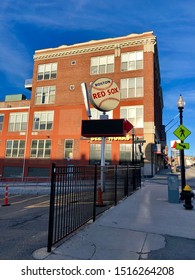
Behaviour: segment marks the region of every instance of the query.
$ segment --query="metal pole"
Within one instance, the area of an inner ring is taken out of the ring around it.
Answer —
[[[117,165],[115,165],[114,170],[115,184],[115,207],[117,204],[117,173],[118,175]]]
[[[185,164],[184,153],[184,149],[182,150],[180,150],[180,156],[181,172],[181,184],[182,188],[181,197],[180,199],[182,199],[182,196],[183,190],[186,184],[185,171]],[[180,118],[180,125],[184,124],[183,123],[183,108],[179,108]],[[185,141],[181,141],[182,144]]]
[[[105,145],[106,139],[105,137],[101,137],[101,187],[102,191],[105,191],[105,172],[104,174],[105,168]],[[100,115],[100,119],[108,119],[108,114],[107,116],[105,112],[103,112],[103,115]]]
[[[52,167],[51,185],[50,200],[49,217],[48,234],[47,252],[51,252],[51,250],[53,242],[53,235],[54,221],[54,217],[55,199],[55,194],[56,176],[56,166],[53,162]]]
[[[102,140],[101,143],[101,185],[102,191],[105,191],[105,178],[104,174],[105,160],[105,137],[102,137],[101,140]]]
[[[94,176],[94,195],[93,210],[93,222],[95,222],[96,216],[96,206],[97,192],[97,165],[95,165]]]
[[[132,163],[134,166],[135,156],[135,138],[134,127],[132,130]]]

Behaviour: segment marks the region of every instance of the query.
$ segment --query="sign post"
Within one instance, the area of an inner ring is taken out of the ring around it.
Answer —
[[[184,149],[189,149],[189,145],[188,143],[184,143],[184,141],[191,133],[183,124],[182,117],[182,113],[183,107],[182,107],[178,109],[180,109],[180,126],[173,132],[175,136],[181,140],[181,143],[177,143],[175,148],[180,150],[180,157],[181,173],[182,191],[181,190],[180,199],[182,200],[184,199],[184,195],[183,191],[185,187],[186,183],[185,172],[185,162],[184,153]]]
[[[105,191],[105,178],[104,174],[105,160],[105,137],[102,137],[101,140],[101,185],[102,191]]]
[[[102,191],[105,191],[105,176],[104,172],[105,162],[105,147],[106,137],[102,136],[104,137],[101,137],[101,185]],[[106,113],[104,111],[103,115],[100,115],[100,119],[108,119],[108,115],[104,114]]]
[[[120,92],[119,88],[116,84],[112,79],[103,77],[96,80],[92,83],[90,93],[90,100],[93,106],[98,110],[103,112],[103,115],[99,117],[101,118],[99,119],[107,119],[108,117],[105,113],[114,109],[119,105],[120,99]],[[105,178],[104,174],[105,160],[105,137],[101,137],[101,141],[101,187],[104,192],[105,190]]]
[[[89,119],[88,121],[84,120],[82,122],[82,130],[81,135],[87,137],[101,137],[101,188],[104,192],[105,188],[105,175],[104,171],[105,163],[105,147],[106,137],[117,136],[126,136],[126,133],[130,131],[134,127],[128,120],[124,119],[108,119],[108,115],[106,115],[106,112],[114,110],[118,106],[120,102],[120,90],[116,83],[112,79],[103,77],[96,80],[92,83],[90,88],[89,95],[88,94],[87,88],[85,83],[81,84],[86,109]],[[88,101],[98,110],[104,113],[100,116],[100,120],[91,120],[91,115],[89,103]],[[90,99],[88,100],[88,95]]]

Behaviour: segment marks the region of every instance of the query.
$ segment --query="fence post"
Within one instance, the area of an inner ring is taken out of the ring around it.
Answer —
[[[117,165],[115,165],[114,171],[115,185],[115,207],[117,204],[117,174],[118,172]]]
[[[124,180],[124,196],[128,196],[128,179],[129,181],[128,174],[128,165],[125,165],[124,170],[126,168],[125,172],[126,171],[125,173]]]
[[[129,166],[127,163],[127,185],[126,190],[127,188],[127,193],[126,194],[128,198],[129,194]]]
[[[133,191],[137,190],[136,189],[136,166],[134,163],[133,170]]]
[[[95,221],[96,217],[96,206],[97,192],[97,165],[95,165],[95,167],[94,174],[95,172],[94,177],[94,195],[93,210],[93,222]]]
[[[141,164],[139,167],[139,186],[141,189],[141,178],[142,180],[141,175]]]
[[[48,242],[47,251],[50,252],[51,252],[52,243],[53,239],[53,235],[54,217],[54,212],[55,198],[55,194],[56,176],[56,165],[54,162],[52,165],[51,188],[50,197],[49,221],[48,236]]]

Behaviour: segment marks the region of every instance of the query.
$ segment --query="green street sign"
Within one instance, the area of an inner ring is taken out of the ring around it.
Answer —
[[[186,139],[191,133],[184,125],[180,125],[173,133],[174,133],[174,135],[182,141]]]
[[[146,140],[138,139],[140,140],[134,140],[134,143],[146,143]]]
[[[177,142],[176,147],[177,150],[190,149],[190,144],[188,143],[178,143]]]

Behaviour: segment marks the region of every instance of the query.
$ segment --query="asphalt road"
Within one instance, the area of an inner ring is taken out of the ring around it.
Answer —
[[[39,195],[39,196],[30,194],[32,195],[17,195],[9,196],[9,200],[10,206],[2,206],[4,203],[4,199],[1,195],[0,200],[0,259],[5,260],[24,260],[33,259],[32,253],[37,249],[47,246],[48,225],[49,207],[49,195]]]

